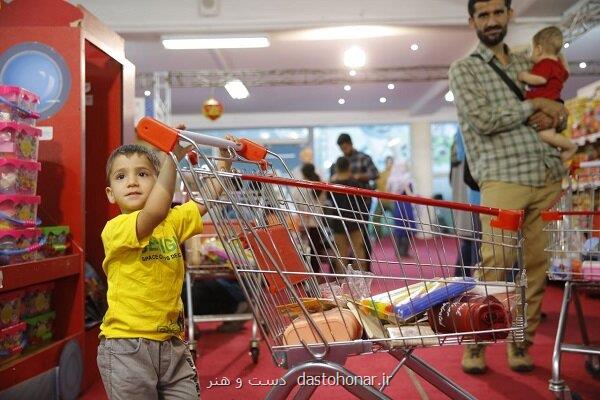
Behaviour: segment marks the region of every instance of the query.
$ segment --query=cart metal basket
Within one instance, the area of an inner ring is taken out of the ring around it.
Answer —
[[[309,399],[325,378],[362,399],[390,399],[384,392],[389,380],[380,384],[366,382],[343,366],[347,357],[386,352],[399,360],[397,367],[387,375],[392,378],[404,364],[450,397],[456,399],[474,399],[472,395],[413,354],[420,347],[511,341],[524,341],[526,276],[522,267],[521,211],[503,210],[294,179],[281,157],[245,139],[235,142],[170,128],[146,117],[138,126],[138,135],[168,153],[179,141],[192,146],[194,157],[185,157],[185,166],[177,168],[193,200],[205,205],[232,264],[276,364],[288,370],[268,394],[269,399],[285,399],[295,387],[299,387],[295,398]],[[469,241],[475,246],[490,246],[493,255],[484,268],[478,254],[469,266],[457,250],[461,241]],[[205,156],[198,145],[228,148],[233,166],[231,171],[217,170],[216,161],[222,158]],[[483,236],[474,228],[480,216],[495,229]],[[516,266],[518,274],[514,282],[507,282],[503,277]],[[460,227],[453,223],[460,218],[471,221],[470,227]],[[409,257],[403,257],[401,243],[408,243]],[[373,204],[388,199],[389,210]],[[448,216],[445,224],[440,224],[440,212]],[[238,226],[229,222],[232,216],[241,222]],[[385,238],[379,232],[394,232]]]

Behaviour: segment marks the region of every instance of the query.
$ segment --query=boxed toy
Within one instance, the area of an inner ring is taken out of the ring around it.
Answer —
[[[70,230],[68,226],[49,226],[45,227],[41,227],[43,239],[42,240],[44,244],[42,248],[42,253],[44,257],[54,257],[66,254],[70,246],[69,237]]]
[[[24,333],[26,329],[26,323],[21,322],[5,328],[0,329],[0,363],[6,362],[20,355],[25,345]]]
[[[0,294],[0,328],[6,327],[10,325],[13,325],[19,322],[21,314],[21,304],[23,293],[20,289],[17,291],[12,291]]]
[[[41,130],[28,125],[12,122],[0,121],[0,157],[7,158],[14,158],[37,161],[38,153],[38,144],[41,134]]]
[[[28,347],[39,345],[52,340],[53,336],[53,323],[56,315],[55,311],[48,311],[48,312],[28,318],[23,319],[27,325],[26,342]]]
[[[0,195],[0,230],[15,229],[27,227],[33,227],[39,224],[37,217],[37,211],[42,198],[38,196],[20,195],[10,194],[12,195]]]
[[[41,231],[36,228],[30,228],[26,229],[16,229],[0,231],[0,265],[26,262],[39,259],[38,250],[40,249]]]
[[[37,177],[42,165],[38,162],[13,159],[0,159],[0,194],[12,194],[35,195],[37,187]]]
[[[21,314],[23,318],[26,318],[48,312],[50,309],[51,302],[54,285],[54,281],[45,283],[25,288],[21,304]]]

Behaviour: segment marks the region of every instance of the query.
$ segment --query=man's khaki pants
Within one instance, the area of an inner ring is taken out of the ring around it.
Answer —
[[[548,258],[545,249],[548,244],[548,233],[543,231],[546,223],[541,219],[540,212],[551,206],[560,192],[561,188],[561,182],[548,183],[543,187],[534,187],[496,181],[485,181],[481,186],[481,206],[504,209],[525,210],[522,232],[524,240],[523,247],[523,265],[527,278],[526,298],[527,304],[527,326],[525,334],[525,340],[532,344],[535,332],[540,322],[541,304],[546,285],[546,272],[548,265]],[[497,236],[492,238],[490,233],[501,234],[498,229],[490,227],[491,216],[481,214],[483,244],[481,248],[483,271],[477,271],[477,277],[484,281],[505,280],[506,271],[510,271],[516,260],[516,252],[512,252],[503,247],[491,245],[490,241],[497,243],[501,242]]]

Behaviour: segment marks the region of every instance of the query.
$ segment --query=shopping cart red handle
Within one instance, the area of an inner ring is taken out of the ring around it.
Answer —
[[[250,161],[258,161],[262,160],[266,157],[267,151],[264,147],[250,140],[242,138],[237,143],[233,141],[189,131],[178,130],[167,125],[153,118],[148,117],[144,117],[137,123],[137,136],[163,151],[166,152],[171,152],[181,137],[202,145],[223,148],[232,148],[241,156]]]

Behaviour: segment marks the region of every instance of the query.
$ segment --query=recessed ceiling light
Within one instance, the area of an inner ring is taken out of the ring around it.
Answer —
[[[353,77],[357,75],[357,72],[354,70],[350,70],[349,73],[349,75]]]
[[[349,85],[345,85],[344,88],[345,91],[349,91],[351,90],[351,86]]]
[[[395,89],[395,85],[392,83],[391,83],[387,85],[387,87],[390,91],[391,90]]]
[[[346,67],[353,68],[359,68],[363,67],[366,63],[366,55],[365,51],[361,48],[357,46],[352,46],[344,52],[343,62]]]
[[[260,131],[260,135],[261,139],[266,140],[270,138],[270,133],[266,131],[262,131],[261,133]]]
[[[225,89],[233,99],[244,99],[249,96],[249,92],[243,83],[243,82],[238,79],[228,81],[225,85]]]
[[[565,42],[564,44],[564,48],[566,49],[570,47],[570,46],[569,42]]]
[[[452,91],[450,89],[445,95],[444,97],[447,102],[453,102],[454,100],[454,96]]]
[[[343,98],[339,98],[338,101],[339,104],[341,105],[345,104],[345,99]]]
[[[380,103],[386,103],[387,101],[386,97],[380,97],[379,100]]]
[[[417,51],[419,49],[419,45],[415,43],[411,45],[410,48],[413,51]]]
[[[147,90],[145,90],[144,93],[145,96],[147,97],[151,95],[151,91]]]
[[[162,37],[162,44],[167,49],[212,49],[235,48],[256,48],[269,47],[270,43],[268,38],[263,36],[251,37],[167,37]]]
[[[587,67],[587,63],[586,62],[582,62],[579,64],[579,68],[584,69]]]

